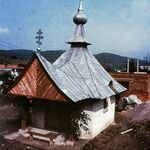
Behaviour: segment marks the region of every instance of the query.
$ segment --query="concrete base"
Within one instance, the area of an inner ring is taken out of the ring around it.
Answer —
[[[29,141],[29,139],[24,137],[21,135],[19,135],[19,136],[13,139],[11,139],[11,140],[22,143],[23,144],[36,148],[43,150],[79,150],[83,148],[89,141],[90,140],[80,140],[79,142],[75,143],[75,144],[74,146],[68,145],[52,145],[51,148],[47,142],[45,142],[37,140]]]

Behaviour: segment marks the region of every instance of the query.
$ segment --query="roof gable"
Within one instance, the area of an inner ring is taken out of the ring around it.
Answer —
[[[27,97],[44,99],[60,101],[67,101],[67,99],[65,95],[59,90],[53,81],[47,73],[43,67],[43,66],[40,61],[38,55],[36,55],[38,54],[34,55],[32,59],[22,73],[19,78],[15,83],[9,90],[8,92],[9,94],[25,96]]]

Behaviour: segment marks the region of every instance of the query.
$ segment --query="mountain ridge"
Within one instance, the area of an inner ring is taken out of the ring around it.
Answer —
[[[27,63],[35,52],[36,51],[31,50],[21,49],[14,49],[10,50],[0,50],[0,63],[12,63],[25,64],[23,65],[27,64]],[[118,55],[116,54],[108,53],[104,52],[102,53],[96,54],[94,55],[95,57],[105,68],[113,70],[117,69],[118,70],[122,70],[126,68],[127,61],[127,57]],[[66,51],[64,50],[49,50],[45,51],[41,51],[41,53],[48,61],[53,62],[64,52]]]

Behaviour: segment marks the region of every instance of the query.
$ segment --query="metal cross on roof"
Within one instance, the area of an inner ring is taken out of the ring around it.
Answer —
[[[82,11],[83,11],[83,0],[80,0],[79,6],[79,10]]]
[[[39,29],[37,33],[37,36],[35,38],[38,40],[36,42],[38,45],[37,51],[40,51],[41,50],[40,47],[42,44],[41,40],[45,37],[42,36],[43,33],[41,29]]]

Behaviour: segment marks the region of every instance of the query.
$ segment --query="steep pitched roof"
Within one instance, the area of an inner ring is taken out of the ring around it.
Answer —
[[[49,62],[43,57],[42,57],[40,53],[36,53],[37,58],[49,77],[49,80],[51,80],[55,86],[55,91],[57,91],[62,92],[64,96],[70,99],[71,101],[76,102],[87,99],[99,99],[101,100],[114,95],[118,93],[120,93],[126,90],[123,86],[122,86],[110,76],[108,72],[102,67],[92,54],[88,51],[87,46],[90,45],[86,40],[85,35],[84,28],[84,24],[88,23],[87,22],[87,19],[83,12],[82,0],[80,0],[80,3],[77,15],[75,15],[73,19],[75,24],[76,24],[76,28],[74,36],[71,41],[67,43],[71,44],[71,48],[60,56],[56,61],[52,64]],[[49,92],[47,93],[52,93],[50,88]],[[22,84],[22,86],[26,86],[24,85]],[[32,89],[32,84],[31,87]]]
[[[54,82],[52,78],[54,78],[55,74],[53,74],[56,71],[53,71],[53,68],[49,62],[48,66],[49,70],[49,72],[46,71],[45,69],[47,65],[46,61],[45,61],[41,58],[40,54],[36,53],[31,59],[30,61],[18,78],[15,83],[11,86],[9,88],[7,92],[9,94],[17,95],[21,96],[25,96],[29,98],[34,98],[51,100],[60,101],[67,101],[70,99],[64,95]],[[50,77],[49,74],[49,73],[50,71],[51,75]]]
[[[109,74],[99,63],[87,48],[69,48],[71,49],[67,51],[59,58],[54,62],[53,67],[54,67],[61,78],[61,80],[64,90],[63,91],[69,98],[75,102],[78,101],[85,99],[104,99],[122,92],[126,90],[125,88],[112,78]],[[110,87],[110,82],[112,82],[112,84]]]
[[[86,48],[71,48],[67,51],[57,60],[52,64],[43,57],[40,53],[35,53],[41,65],[44,69],[39,72],[35,67],[34,63],[37,63],[37,61],[30,62],[30,66],[27,67],[21,76],[15,84],[10,89],[8,93],[30,97],[36,98],[40,98],[52,100],[65,100],[67,97],[74,102],[76,102],[87,99],[101,99],[101,100],[119,93],[124,92],[125,88],[112,78],[93,56]],[[46,71],[48,78],[45,78],[45,74],[43,76],[47,84],[44,87],[43,84],[44,80],[40,81],[43,78],[40,78],[41,73]],[[110,82],[112,82],[112,86],[109,86]],[[47,88],[52,86],[53,84],[54,88]],[[54,91],[56,93],[54,97],[53,95]],[[30,68],[31,72],[27,70]],[[38,93],[42,92],[42,94]]]

